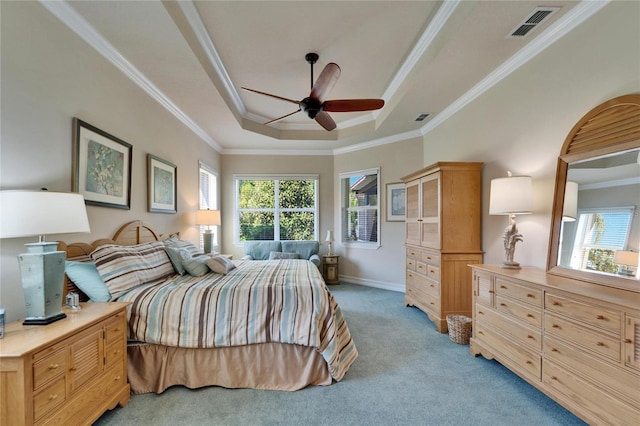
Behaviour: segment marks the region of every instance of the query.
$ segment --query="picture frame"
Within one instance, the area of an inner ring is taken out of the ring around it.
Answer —
[[[74,117],[73,122],[73,157],[74,171],[72,175],[72,191],[84,196],[85,204],[106,207],[130,210],[131,197],[132,145],[94,126]]]
[[[388,183],[386,186],[386,221],[405,221],[406,209],[406,193],[405,184],[401,182],[397,183]]]
[[[148,195],[148,211],[162,213],[177,213],[177,168],[174,164],[148,153],[147,159]]]

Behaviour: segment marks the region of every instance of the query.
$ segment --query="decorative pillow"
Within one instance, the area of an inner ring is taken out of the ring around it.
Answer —
[[[192,257],[195,257],[204,253],[194,244],[188,241],[182,240],[172,237],[163,242],[166,247],[179,248],[186,248],[189,252]]]
[[[207,255],[203,255],[185,260],[181,263],[186,271],[187,271],[189,275],[197,277],[203,276],[209,272],[209,268],[206,263],[206,261],[211,258]]]
[[[65,264],[65,272],[70,280],[84,293],[94,302],[107,302],[111,300],[111,295],[99,273],[94,263],[88,262],[66,261]]]
[[[168,256],[176,272],[181,275],[184,275],[186,271],[181,263],[186,260],[193,258],[187,248],[165,247]]]
[[[206,262],[207,265],[212,271],[223,275],[228,273],[236,267],[234,263],[230,260],[223,256],[217,255],[208,259]]]
[[[280,259],[299,259],[300,257],[298,253],[277,252],[273,251],[271,252],[270,253],[269,260]]]
[[[91,253],[91,257],[95,264],[99,273],[107,287],[113,297],[138,285],[156,280],[176,273],[165,250],[164,243],[155,241],[136,245],[126,246],[107,244],[99,247]]]

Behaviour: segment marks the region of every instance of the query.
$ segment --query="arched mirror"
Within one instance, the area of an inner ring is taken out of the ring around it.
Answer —
[[[550,274],[559,275],[599,284],[640,292],[640,274],[638,270],[638,255],[640,245],[640,93],[614,98],[598,106],[586,114],[574,127],[565,140],[558,161],[547,269]]]

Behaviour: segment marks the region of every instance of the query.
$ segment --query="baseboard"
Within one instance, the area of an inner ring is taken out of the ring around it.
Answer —
[[[340,281],[376,288],[405,293],[405,284],[391,283],[366,279],[344,275],[339,275]]]

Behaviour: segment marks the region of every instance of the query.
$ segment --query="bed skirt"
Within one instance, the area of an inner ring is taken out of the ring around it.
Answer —
[[[182,385],[192,389],[207,386],[221,386],[227,388],[244,388],[291,391],[298,390],[310,385],[330,385],[332,380],[327,363],[315,348],[291,344],[273,343],[266,343],[241,346],[204,349],[198,348],[183,348],[141,343],[128,344],[128,377],[132,393],[137,394],[154,392],[158,394],[175,385]]]

